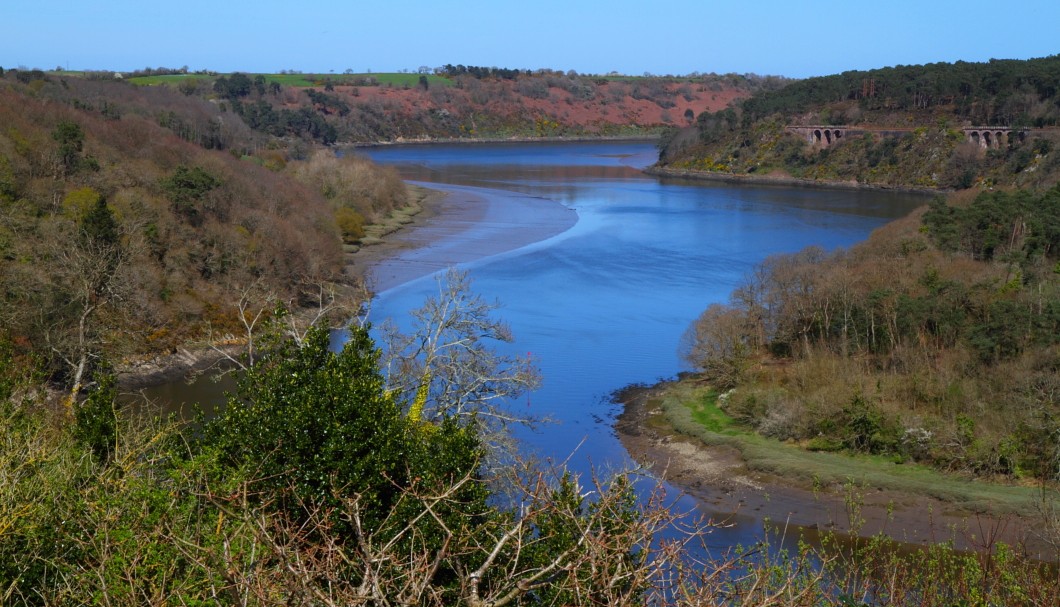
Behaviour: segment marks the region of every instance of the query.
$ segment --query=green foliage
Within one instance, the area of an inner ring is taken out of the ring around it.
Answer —
[[[376,522],[394,507],[404,490],[410,486],[435,487],[475,474],[481,452],[473,426],[465,428],[443,422],[427,433],[409,424],[394,401],[383,391],[383,380],[377,369],[378,353],[365,327],[350,330],[349,340],[340,352],[330,352],[328,331],[314,327],[301,345],[286,341],[249,369],[240,381],[238,393],[206,428],[206,443],[217,449],[231,467],[247,470],[261,488],[275,495],[290,491],[287,508],[300,501],[335,505],[346,496],[359,495],[371,520]],[[467,498],[471,499],[479,490],[473,482]]]
[[[1013,60],[993,60],[982,63],[963,62],[900,66],[864,71],[850,71],[835,75],[811,78],[795,82],[781,89],[756,95],[742,104],[751,119],[758,119],[776,113],[799,113],[828,102],[847,100],[857,101],[864,109],[914,110],[949,104],[956,105],[958,115],[968,119],[974,124],[1016,124],[1042,126],[1056,123],[1057,115],[1020,115],[1009,100],[1019,87],[1040,100],[1055,99],[1060,92],[1055,85],[1060,78],[1060,56],[1023,61]]]
[[[870,403],[861,394],[856,394],[851,400],[850,404],[843,410],[846,436],[844,440],[845,446],[853,451],[878,454],[892,452],[897,444],[896,429],[885,417],[879,409]]]
[[[84,401],[75,404],[75,418],[74,437],[93,454],[98,462],[106,465],[112,457],[117,443],[119,427],[121,422],[118,410],[120,406],[117,399],[116,379],[112,371],[104,366],[94,373],[95,386]]]
[[[113,247],[119,245],[120,233],[120,226],[104,197],[98,197],[94,204],[84,213],[80,220],[79,227],[81,237],[90,243],[98,247]]]
[[[63,212],[76,221],[80,221],[84,217],[95,207],[102,195],[94,189],[86,186],[86,187],[77,188],[66,194],[62,202]]]
[[[356,242],[365,236],[364,223],[364,217],[354,210],[347,207],[341,207],[335,211],[335,219],[345,242]]]
[[[59,143],[59,159],[66,173],[71,174],[76,172],[81,165],[82,159],[81,155],[84,141],[84,133],[80,125],[72,121],[61,120],[52,133],[52,138]]]
[[[170,177],[162,179],[160,184],[163,189],[172,200],[179,203],[185,203],[200,200],[210,191],[220,186],[220,181],[200,167],[188,168],[185,164],[177,167]]]
[[[333,143],[338,139],[338,133],[335,126],[326,121],[322,114],[310,106],[304,106],[296,110],[284,108],[277,110],[264,99],[251,103],[234,102],[233,108],[251,128],[278,137],[299,136],[314,140],[326,145]],[[331,104],[341,113],[344,107],[348,110],[344,103],[335,99]],[[321,109],[327,112],[329,106],[325,105]]]
[[[184,165],[179,165],[170,176],[160,180],[159,185],[174,204],[174,210],[188,220],[194,223],[201,221],[203,210],[202,202],[208,193],[221,185],[221,181],[200,167],[188,167]]]
[[[292,464],[271,468],[289,447],[301,450],[299,463],[320,468],[307,444],[290,439],[300,432],[369,424],[340,398],[358,394],[375,399],[368,412],[399,416],[368,363],[375,358],[365,333],[355,337],[355,352],[328,352],[326,331],[314,330],[302,345],[280,344],[272,348],[246,391],[265,403],[283,400],[286,406],[250,415],[264,426],[238,422],[216,435],[217,427],[206,427],[206,441],[191,446],[170,426],[142,421],[117,423],[108,467],[92,465],[92,446],[77,438],[80,428],[62,424],[64,413],[36,402],[17,404],[0,397],[0,469],[10,473],[0,474],[0,581],[5,603],[36,605],[106,603],[111,605],[240,603],[266,605],[317,598],[325,604],[374,605],[378,598],[402,597],[406,604],[499,604],[506,595],[525,605],[696,605],[743,601],[753,605],[782,597],[780,605],[856,604],[864,596],[880,597],[895,605],[948,605],[970,599],[987,604],[1054,604],[1060,588],[1055,572],[999,545],[995,557],[958,554],[945,545],[909,554],[880,537],[835,551],[806,549],[795,559],[739,551],[703,562],[680,547],[704,538],[676,531],[666,503],[640,499],[627,477],[583,488],[575,475],[562,472],[555,478],[532,468],[512,510],[486,506],[483,484],[466,482],[469,466],[462,454],[477,450],[478,438],[447,420],[438,425],[404,425],[406,476],[383,470],[368,484],[389,486],[399,493],[384,514],[373,487],[341,485],[342,461],[332,459],[331,498],[312,489],[303,501],[297,488],[308,480]],[[342,450],[318,433],[323,459],[363,455],[355,445]],[[230,458],[237,442],[265,460]],[[113,402],[108,382],[100,383],[100,402]],[[374,448],[395,444],[386,437],[367,436]],[[279,417],[286,414],[294,429],[284,434]],[[847,478],[851,466],[839,463],[834,474]],[[319,494],[336,508],[319,508]],[[271,469],[284,479],[263,476]],[[230,407],[247,405],[234,397]],[[332,418],[321,425],[311,418]]]
[[[983,192],[966,208],[949,207],[941,198],[933,202],[923,221],[936,244],[943,250],[966,253],[977,259],[987,260],[1002,259],[1021,263],[1041,258],[1053,260],[1060,259],[1060,185],[1037,194],[1027,190]]]
[[[220,96],[225,99],[234,100],[248,96],[251,93],[253,86],[251,79],[245,74],[236,72],[229,77],[223,76],[217,79],[214,84],[214,91]]]
[[[350,112],[350,106],[337,96],[319,92],[314,89],[310,88],[305,91],[311,102],[317,106],[324,114],[336,113],[340,116],[347,116]]]

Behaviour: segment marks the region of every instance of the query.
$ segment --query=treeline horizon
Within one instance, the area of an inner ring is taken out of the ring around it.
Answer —
[[[216,76],[240,73],[252,75],[310,75],[341,78],[343,76],[373,74],[432,74],[452,76],[471,75],[480,78],[494,78],[512,79],[523,76],[558,74],[605,77],[623,77],[694,78],[706,76],[740,76],[750,78],[780,78],[793,81],[800,79],[776,74],[760,74],[753,72],[728,72],[722,73],[694,70],[685,74],[644,72],[636,74],[612,70],[605,72],[581,72],[571,69],[541,67],[537,68],[511,68],[496,66],[483,66],[446,63],[435,67],[421,66],[415,69],[404,68],[391,71],[366,69],[361,71],[348,68],[339,73],[334,70],[318,71],[286,68],[272,71],[258,71],[243,69],[223,71],[206,68],[193,69],[186,65],[179,67],[162,66],[127,69],[85,68],[72,69],[60,65],[52,68],[21,65],[4,68],[10,71],[20,71],[30,73],[71,74],[84,74],[106,79],[118,74],[125,78],[174,75],[203,75]]]

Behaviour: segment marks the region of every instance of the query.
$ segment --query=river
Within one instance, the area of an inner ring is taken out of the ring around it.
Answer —
[[[924,196],[863,190],[840,190],[774,186],[740,186],[661,179],[644,175],[640,170],[655,161],[652,143],[608,143],[425,145],[379,147],[357,151],[382,164],[395,165],[405,179],[452,192],[474,217],[430,239],[430,245],[381,264],[377,269],[382,290],[370,308],[374,323],[390,317],[400,325],[408,322],[408,312],[437,290],[437,273],[451,263],[469,271],[475,292],[502,305],[497,314],[511,325],[515,338],[509,352],[530,355],[544,374],[541,388],[510,406],[555,421],[535,429],[515,429],[525,451],[545,459],[568,462],[576,471],[628,469],[634,465],[612,429],[620,409],[611,399],[612,392],[633,383],[652,383],[685,369],[678,355],[679,340],[689,323],[711,303],[724,301],[753,266],[772,254],[792,252],[813,244],[830,250],[866,239],[871,230],[924,204]],[[762,520],[740,515],[737,526],[717,531],[717,545],[749,544],[762,536]],[[715,516],[704,505],[685,500],[677,506]]]
[[[442,214],[400,236],[419,244],[374,266],[378,294],[369,314],[374,324],[390,318],[400,326],[408,324],[408,313],[437,291],[437,277],[451,265],[469,271],[475,293],[500,305],[496,314],[510,325],[516,341],[501,348],[519,355],[529,354],[544,376],[541,388],[509,405],[522,413],[554,420],[533,428],[514,428],[525,453],[568,465],[578,472],[627,470],[635,466],[613,429],[620,408],[611,395],[625,386],[672,377],[685,368],[678,354],[680,338],[688,324],[711,303],[724,301],[750,270],[769,255],[796,251],[812,244],[833,250],[864,240],[873,229],[925,202],[924,196],[863,190],[840,190],[777,186],[740,186],[649,177],[640,171],[656,159],[652,142],[577,143],[417,145],[357,149],[378,163],[395,166],[405,179],[450,193]],[[673,507],[736,523],[716,530],[709,543],[718,548],[752,544],[763,536],[764,521],[752,512],[734,515],[685,496]],[[192,385],[177,382],[145,389],[145,397],[172,410],[197,401],[209,412],[233,386],[230,378],[220,385],[203,379]]]

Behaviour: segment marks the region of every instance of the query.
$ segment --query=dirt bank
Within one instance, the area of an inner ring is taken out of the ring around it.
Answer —
[[[950,190],[907,186],[892,186],[851,181],[833,181],[798,178],[783,174],[756,175],[720,173],[655,166],[644,169],[645,173],[653,176],[748,185],[771,185],[853,190],[871,190],[926,194],[944,194]]]
[[[851,532],[851,518],[861,519],[857,534],[867,536],[882,532],[899,541],[917,546],[950,541],[961,550],[983,550],[1000,541],[1023,548],[1033,557],[1056,561],[1056,549],[1043,538],[1036,521],[1014,517],[995,517],[957,511],[950,504],[928,497],[871,488],[855,489],[861,507],[854,511],[848,503],[851,489],[837,486],[815,487],[747,469],[737,449],[726,447],[708,447],[698,440],[677,433],[665,418],[660,405],[660,395],[667,383],[654,386],[632,386],[620,392],[616,399],[625,406],[615,425],[619,438],[634,460],[724,517],[724,513],[739,513],[769,520],[774,525],[788,527],[790,533],[804,533],[810,540],[823,531]]]

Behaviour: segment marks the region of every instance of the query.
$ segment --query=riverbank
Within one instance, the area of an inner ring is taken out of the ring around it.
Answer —
[[[676,429],[663,411],[663,398],[676,382],[663,382],[653,386],[631,386],[616,394],[616,401],[624,407],[614,427],[620,439],[634,460],[688,495],[719,510],[769,519],[774,526],[814,539],[824,532],[853,533],[866,537],[881,533],[903,543],[925,546],[949,541],[958,549],[976,551],[988,549],[999,541],[1021,548],[1034,558],[1056,561],[1056,550],[1036,518],[1011,514],[1001,515],[963,511],[951,502],[919,494],[859,483],[852,475],[849,483],[825,482],[817,484],[804,478],[814,476],[810,469],[801,477],[753,469],[736,446],[723,444],[709,445]]]
[[[658,133],[649,133],[634,135],[592,136],[522,137],[473,138],[398,138],[392,141],[356,142],[348,142],[335,145],[339,147],[362,148],[417,145],[451,145],[456,144],[467,145],[518,143],[542,143],[540,144],[591,142],[611,143],[634,142],[656,142],[662,137]]]
[[[694,498],[718,511],[767,518],[777,525],[789,525],[793,532],[810,534],[851,529],[848,493],[841,484],[819,487],[749,469],[738,450],[728,447],[705,447],[673,430],[652,404],[651,389],[642,389],[643,398],[627,402],[626,410],[616,425],[617,434],[632,457]],[[373,291],[380,292],[459,263],[466,263],[543,239],[562,230],[563,223],[534,225],[519,220],[520,214],[512,210],[521,207],[533,218],[534,212],[549,209],[573,220],[573,213],[554,202],[512,193],[430,184],[431,188],[443,189],[407,227],[387,237],[387,244],[365,247],[353,256],[368,272]],[[865,521],[858,526],[863,534],[887,533],[899,541],[920,545],[950,541],[964,549],[979,549],[1000,539],[1041,552],[1048,549],[1036,538],[1020,534],[1026,526],[1012,519],[969,516],[942,500],[873,487],[853,487],[862,504],[856,515]]]
[[[832,181],[796,178],[788,175],[758,175],[721,173],[664,167],[654,165],[643,169],[645,173],[653,176],[746,185],[764,185],[791,186],[847,190],[867,190],[922,194],[933,194],[940,195],[950,192],[950,190],[909,186],[892,186],[851,181]]]
[[[571,227],[577,220],[577,213],[555,201],[514,192],[438,184],[411,184],[414,189],[410,206],[400,212],[400,220],[376,227],[369,242],[346,255],[346,273],[351,283],[362,282],[369,293],[376,294],[460,264],[466,264],[523,247],[559,234]],[[238,356],[242,344],[226,343],[214,347],[204,344],[179,348],[172,352],[127,362],[118,368],[119,387],[125,391],[135,391],[146,387],[183,380],[222,365],[231,356]]]

